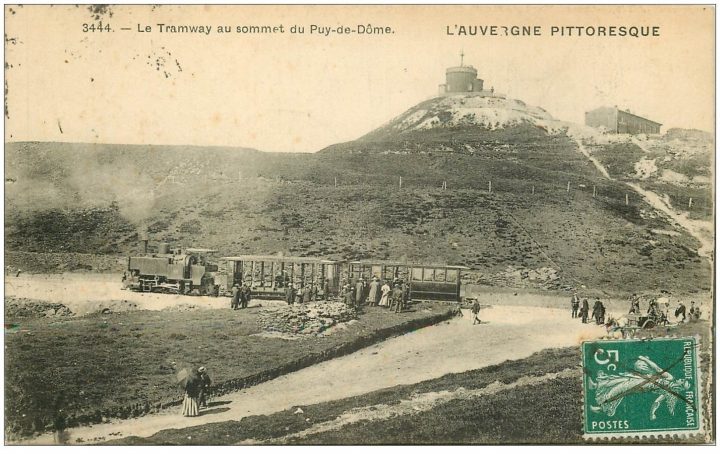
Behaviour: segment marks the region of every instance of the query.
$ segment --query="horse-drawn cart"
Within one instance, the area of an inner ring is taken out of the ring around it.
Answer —
[[[609,333],[620,332],[623,338],[633,338],[638,330],[648,329],[652,329],[660,325],[666,325],[668,322],[667,317],[663,312],[658,309],[653,309],[645,315],[631,312],[619,318],[612,318],[606,325]]]
[[[651,329],[655,327],[662,322],[662,315],[652,314],[642,315],[631,313],[626,315],[627,321],[628,321],[626,327],[636,329]]]

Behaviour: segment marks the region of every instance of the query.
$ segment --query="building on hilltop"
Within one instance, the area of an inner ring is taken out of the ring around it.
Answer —
[[[622,134],[659,134],[662,124],[653,121],[619,109],[616,107],[600,107],[585,113],[585,124],[596,128],[603,127],[610,132]]]
[[[465,66],[463,63],[464,53],[461,53],[461,62],[460,66],[452,67],[446,69],[446,84],[439,84],[439,96],[443,96],[464,93],[480,96],[499,97],[505,96],[495,93],[494,88],[487,90],[483,89],[484,80],[477,78],[478,72],[473,66]]]

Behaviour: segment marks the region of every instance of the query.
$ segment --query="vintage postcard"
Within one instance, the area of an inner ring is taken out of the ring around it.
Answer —
[[[4,441],[11,445],[257,445],[714,444],[715,74],[715,5],[461,5],[350,6],[26,5],[5,5],[4,286]]]

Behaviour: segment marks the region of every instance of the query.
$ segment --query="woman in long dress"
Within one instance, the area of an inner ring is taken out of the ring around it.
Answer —
[[[382,295],[379,304],[379,306],[385,306],[385,307],[389,306],[389,297],[391,290],[390,286],[386,283],[385,282],[381,288],[381,291]]]
[[[201,378],[194,368],[187,378],[184,385],[185,395],[183,402],[182,415],[188,417],[194,417],[199,415],[199,397],[202,384]]]

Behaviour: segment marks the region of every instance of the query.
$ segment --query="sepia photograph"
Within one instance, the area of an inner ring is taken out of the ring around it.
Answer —
[[[4,5],[4,444],[17,446],[302,445],[715,445],[715,250],[716,6],[711,5]]]

